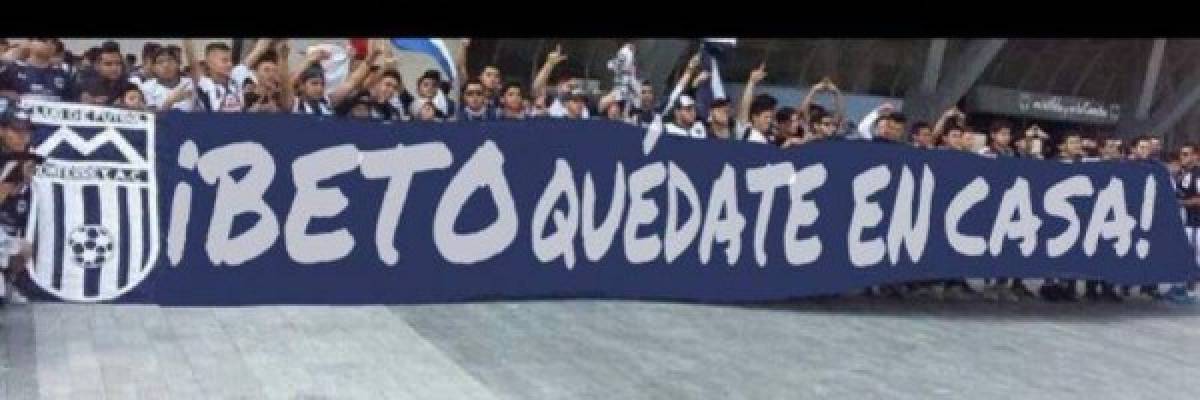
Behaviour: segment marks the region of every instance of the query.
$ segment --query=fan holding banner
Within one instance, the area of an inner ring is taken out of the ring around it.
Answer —
[[[25,270],[25,261],[31,253],[31,246],[21,235],[28,215],[30,195],[29,182],[39,158],[27,152],[32,126],[27,112],[18,110],[15,101],[0,96],[0,268],[4,268],[4,274],[0,276],[0,301],[17,304],[26,303],[26,299],[13,284],[20,279]]]

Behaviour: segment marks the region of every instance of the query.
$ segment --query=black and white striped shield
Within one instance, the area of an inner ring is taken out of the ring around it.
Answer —
[[[25,237],[35,248],[29,265],[31,278],[39,287],[65,301],[92,302],[113,300],[128,292],[142,282],[152,269],[158,254],[158,221],[154,147],[155,120],[152,113],[75,104],[30,101],[23,104],[36,128],[32,140],[32,151],[47,158],[36,170],[31,185],[33,191],[29,217]]]

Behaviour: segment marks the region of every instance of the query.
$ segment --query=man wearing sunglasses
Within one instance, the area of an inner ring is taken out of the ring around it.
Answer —
[[[463,87],[461,95],[462,103],[463,104],[458,117],[460,121],[488,121],[497,119],[496,110],[489,102],[485,92],[485,88],[482,82],[477,78],[471,78]]]

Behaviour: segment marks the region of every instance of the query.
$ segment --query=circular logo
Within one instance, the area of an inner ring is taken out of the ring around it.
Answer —
[[[108,231],[101,225],[83,225],[73,230],[68,237],[67,245],[73,261],[82,268],[90,269],[103,267],[114,255],[114,240]]]

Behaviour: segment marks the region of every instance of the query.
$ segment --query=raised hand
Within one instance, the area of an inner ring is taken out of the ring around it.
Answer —
[[[948,118],[965,117],[965,115],[956,107],[952,107],[946,111],[943,116],[944,118]]]
[[[824,77],[817,83],[812,86],[812,90],[815,91],[819,91],[828,89],[828,78]]]
[[[394,57],[394,46],[386,39],[379,39],[377,42],[380,48],[383,52],[383,55],[387,57]]]
[[[752,71],[748,80],[753,83],[757,83],[763,80],[767,75],[765,61],[757,68]]]
[[[368,46],[369,52],[368,57],[377,57],[383,54],[384,52],[383,48],[380,41],[372,39],[368,39]]]
[[[563,53],[561,44],[557,44],[555,49],[547,55],[546,63],[548,64],[555,65],[567,60],[567,54]]]
[[[690,58],[687,65],[688,69],[693,71],[699,68],[701,61],[701,54],[697,53]]]
[[[282,39],[274,43],[276,53],[279,58],[283,59],[287,59],[290,50],[289,39]]]
[[[399,62],[397,58],[393,56],[385,56],[382,62],[382,66],[384,70],[392,70],[397,68]]]
[[[1036,124],[1032,124],[1026,131],[1032,135],[1029,136],[1045,137],[1046,135],[1044,131]]]
[[[332,56],[329,51],[323,48],[319,47],[314,47],[309,50],[307,56],[308,60],[312,62],[322,61],[328,59]],[[348,53],[353,53],[353,46],[350,46]],[[347,54],[352,57],[354,54]]]

